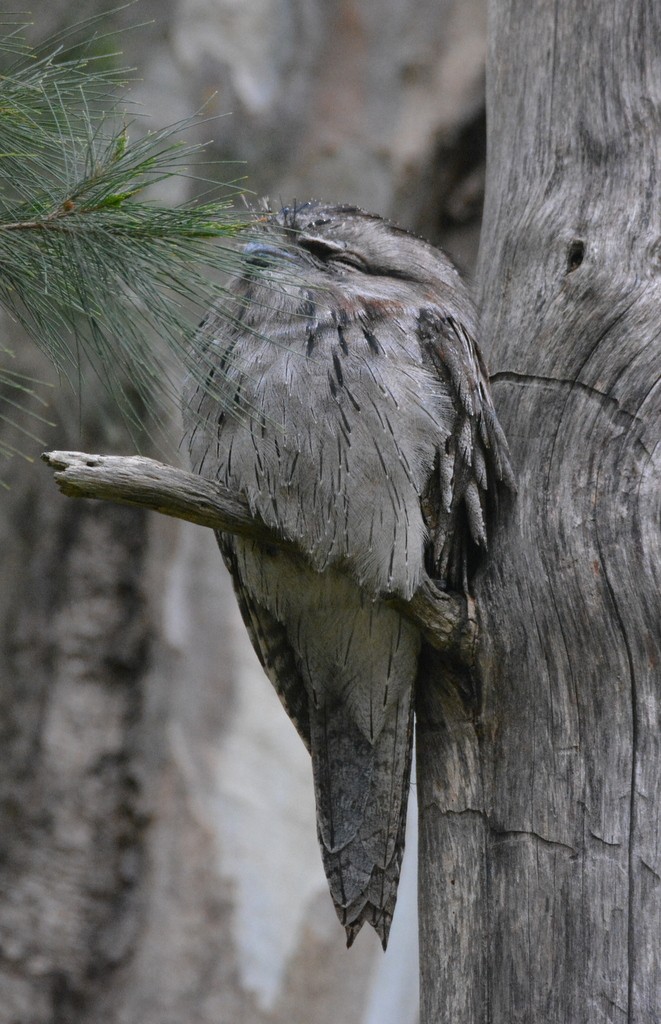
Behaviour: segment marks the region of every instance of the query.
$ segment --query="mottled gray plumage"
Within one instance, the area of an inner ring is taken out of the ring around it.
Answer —
[[[410,599],[427,573],[446,587],[465,589],[472,553],[486,545],[489,504],[499,482],[512,483],[506,444],[496,420],[475,341],[475,313],[455,268],[441,251],[382,220],[354,208],[310,203],[285,210],[265,221],[262,234],[246,247],[252,266],[232,283],[233,301],[208,317],[200,329],[198,363],[187,384],[184,400],[186,438],[194,470],[245,495],[257,516],[306,551],[307,560],[233,536],[219,535],[220,548],[233,577],[241,611],[257,653],[312,756],[320,846],[333,900],[350,943],[366,920],[378,931],[385,948],[395,903],[402,854],[411,754],[414,684],[421,641],[416,627],[380,599],[391,593]]]

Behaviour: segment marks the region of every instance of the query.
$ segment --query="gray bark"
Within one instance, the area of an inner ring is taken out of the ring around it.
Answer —
[[[519,496],[504,520],[476,594],[480,632],[476,689],[468,692],[431,665],[420,707],[418,761],[421,837],[422,1021],[458,1024],[625,1021],[652,1024],[661,1020],[661,646],[659,309],[661,81],[661,8],[652,0],[615,4],[492,0],[488,79],[488,175],[479,269],[484,344],[493,379],[494,397],[519,476]]]

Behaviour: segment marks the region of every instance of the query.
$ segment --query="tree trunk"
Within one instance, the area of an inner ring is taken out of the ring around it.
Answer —
[[[488,81],[488,172],[479,268],[484,342],[500,418],[510,441],[520,489],[513,507],[504,510],[487,566],[476,586],[480,636],[475,700],[432,664],[427,671],[418,731],[421,867],[422,1024],[657,1022],[661,1019],[661,769],[659,665],[661,661],[660,467],[659,311],[661,307],[661,234],[659,194],[661,120],[661,8],[655,0],[571,1],[492,0]]]

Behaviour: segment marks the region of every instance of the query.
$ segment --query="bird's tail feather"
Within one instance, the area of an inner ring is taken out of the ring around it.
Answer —
[[[363,734],[343,703],[337,702],[311,710],[311,745],[317,809],[318,832],[324,866],[337,914],[347,933],[347,946],[351,945],[365,921],[376,929],[385,950],[394,911],[402,859],[411,762],[413,713],[412,690],[408,690],[392,708],[379,735],[371,743]]]

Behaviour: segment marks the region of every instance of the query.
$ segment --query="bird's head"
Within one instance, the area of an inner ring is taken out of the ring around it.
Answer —
[[[291,270],[318,272],[328,282],[330,277],[339,281],[356,279],[360,275],[372,279],[372,285],[378,288],[377,279],[384,278],[442,289],[457,287],[458,273],[451,261],[441,250],[380,217],[350,205],[336,205],[313,201],[287,206],[263,221],[261,229],[246,246],[246,254],[255,266],[272,266],[282,260],[282,266],[289,264]]]

